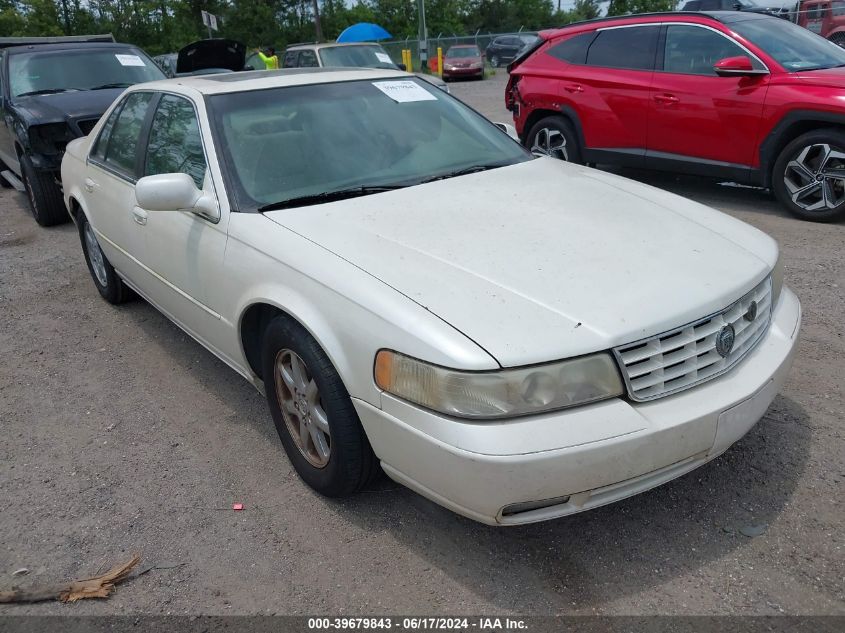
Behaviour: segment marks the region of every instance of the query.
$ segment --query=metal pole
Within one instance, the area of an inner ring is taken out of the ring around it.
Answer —
[[[425,13],[424,0],[418,0],[419,24],[419,47],[421,66],[421,71],[424,72],[427,66],[427,33],[425,21]]]

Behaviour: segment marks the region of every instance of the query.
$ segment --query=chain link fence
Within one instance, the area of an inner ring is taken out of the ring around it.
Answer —
[[[427,41],[427,52],[429,60],[436,59],[438,47],[442,48],[444,56],[449,47],[459,44],[475,44],[483,54],[488,45],[497,37],[506,36],[531,36],[536,35],[535,31],[520,30],[515,32],[485,33],[478,32],[472,35],[456,36],[458,35],[446,36],[440,34],[436,37],[430,37]],[[402,50],[410,50],[413,63],[413,69],[418,72],[420,68],[420,40],[407,38],[402,40],[393,40],[380,42],[395,63],[402,63]]]

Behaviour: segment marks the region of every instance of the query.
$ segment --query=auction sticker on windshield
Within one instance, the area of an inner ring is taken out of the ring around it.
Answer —
[[[115,56],[121,65],[126,66],[145,66],[144,61],[140,57],[136,55],[126,54],[115,54]]]
[[[413,102],[431,100],[436,100],[435,96],[413,81],[407,80],[402,81],[391,81],[373,82],[373,85],[389,97],[398,103]]]
[[[384,63],[392,63],[392,61],[389,55],[385,53],[378,52],[374,52],[378,60]]]

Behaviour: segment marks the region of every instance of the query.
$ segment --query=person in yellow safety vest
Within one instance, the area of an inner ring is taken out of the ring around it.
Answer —
[[[266,48],[266,54],[259,49],[255,50],[261,60],[265,65],[266,70],[279,69],[279,61],[277,56],[273,47]]]

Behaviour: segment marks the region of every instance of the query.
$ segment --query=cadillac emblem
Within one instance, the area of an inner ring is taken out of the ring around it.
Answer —
[[[735,332],[732,325],[728,324],[721,329],[716,335],[715,348],[718,354],[723,357],[727,357],[730,353],[733,347],[735,339]]]

